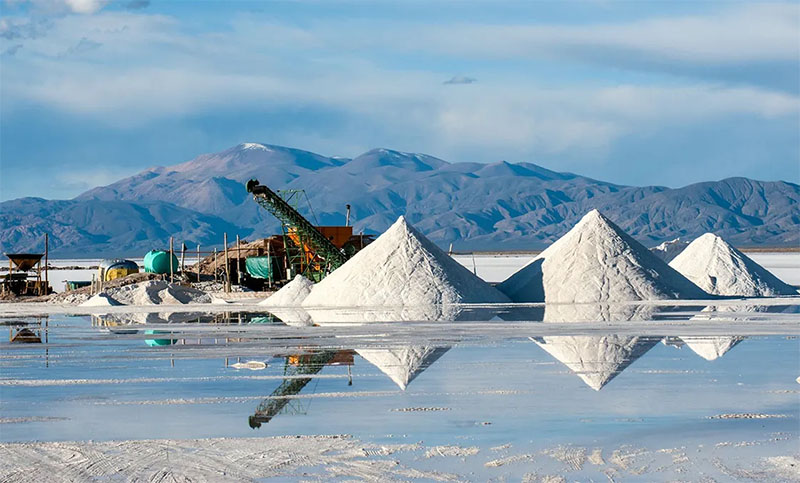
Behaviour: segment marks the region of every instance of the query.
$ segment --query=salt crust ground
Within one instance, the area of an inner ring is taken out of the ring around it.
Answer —
[[[707,292],[715,295],[755,297],[764,296],[797,295],[797,289],[785,283],[741,252],[714,234],[708,232],[693,241],[668,264]]]
[[[592,210],[579,221],[572,229],[519,271],[500,284],[498,288],[516,302],[581,303],[684,298],[693,299],[708,297],[704,292],[631,237],[596,210]]]
[[[767,445],[781,443],[780,439],[751,442],[723,441],[706,448],[664,448],[652,450],[625,445],[609,448],[563,445],[532,451],[522,451],[507,443],[487,450],[476,446],[461,446],[456,443],[428,447],[422,442],[410,444],[372,444],[344,435],[326,435],[255,438],[89,442],[0,443],[0,480],[17,482],[117,480],[136,481],[249,481],[268,478],[303,480],[357,479],[363,481],[412,480],[435,481],[463,481],[468,479],[509,478],[530,482],[601,481],[696,480],[800,481],[800,459],[794,454],[751,459],[745,462],[738,458],[737,448],[754,444]],[[450,472],[430,470],[431,461],[455,469]]]

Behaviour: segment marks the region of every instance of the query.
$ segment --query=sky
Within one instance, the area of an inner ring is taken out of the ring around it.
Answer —
[[[155,165],[171,165],[247,141],[284,145],[332,156],[353,157],[375,147],[426,153],[453,162],[528,162],[622,184],[678,186],[735,176],[800,183],[800,4],[720,1],[403,1],[334,1],[241,2],[130,0],[0,0],[0,201],[26,196],[66,199]]]

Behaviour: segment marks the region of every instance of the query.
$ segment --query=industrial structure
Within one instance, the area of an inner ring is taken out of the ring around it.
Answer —
[[[47,276],[47,264],[43,267],[41,262],[43,257],[47,256],[43,253],[23,253],[14,254],[6,253],[4,254],[9,260],[9,268],[0,287],[0,295],[5,296],[16,296],[33,295],[37,296],[48,295],[52,290],[49,284]],[[44,273],[44,280],[42,276]]]
[[[260,276],[266,273],[278,273],[284,282],[290,280],[297,274],[301,274],[316,282],[343,264],[348,259],[373,240],[372,235],[353,235],[352,227],[349,223],[349,204],[347,208],[347,223],[343,226],[316,226],[303,216],[292,203],[305,193],[301,190],[289,190],[276,192],[252,178],[246,184],[247,191],[252,194],[255,201],[274,216],[281,222],[282,232],[280,236],[280,245],[268,255],[266,261],[258,264],[254,261],[247,265],[247,272],[253,277],[256,265],[261,266]],[[269,266],[269,270],[263,270],[264,265]],[[267,248],[273,248],[273,244],[267,244]]]

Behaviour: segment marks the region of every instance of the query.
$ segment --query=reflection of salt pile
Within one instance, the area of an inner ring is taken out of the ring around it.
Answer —
[[[650,249],[654,254],[664,261],[668,263],[683,251],[689,243],[678,238],[670,241],[664,242],[657,246]]]
[[[744,339],[744,337],[736,336],[682,336],[681,340],[693,351],[705,359],[711,361],[722,356]],[[707,306],[700,313],[692,317],[692,320],[710,320],[732,322],[745,322],[752,319],[750,314],[769,311],[770,307],[764,306]]]
[[[294,279],[268,298],[258,304],[267,307],[270,312],[288,325],[311,325],[312,321],[310,315],[298,306],[307,298],[315,284],[302,275],[297,275]]]
[[[88,307],[117,306],[122,305],[121,303],[105,293],[100,293],[93,296],[84,302],[79,305],[82,307]]]
[[[721,238],[711,233],[706,233],[692,242],[683,252],[670,262],[670,266],[711,294],[721,295],[754,297],[759,296],[796,295],[797,290],[779,279]]]
[[[659,338],[620,336],[613,335],[604,337],[581,336],[559,336],[535,338],[534,342],[573,371],[590,387],[598,391],[635,361],[659,342]]]
[[[403,307],[402,320],[431,320],[443,315],[439,307],[462,303],[504,303],[509,301],[506,297],[454,260],[407,223],[401,216],[385,233],[316,285],[303,303],[303,307],[351,307],[360,306]]]
[[[118,301],[126,305],[188,304],[197,303],[211,303],[210,295],[196,289],[166,282],[159,280],[153,280],[119,287],[107,289],[107,293]]]
[[[584,382],[595,390],[599,390],[636,360],[658,343],[659,338],[611,335],[609,336],[553,336],[539,337],[532,340],[578,375]],[[546,304],[543,322],[550,323],[626,321],[651,319],[658,308],[643,305],[573,304]]]
[[[356,351],[360,356],[375,366],[392,379],[401,389],[405,390],[409,383],[443,355],[450,348],[442,348],[423,346],[413,346],[394,349],[361,349]]]
[[[594,210],[583,217],[572,229],[524,267],[497,287],[516,302],[588,303],[606,301],[627,301],[676,298],[707,298],[705,293],[628,235],[598,211]]]
[[[709,361],[715,360],[726,353],[744,339],[743,337],[733,337],[719,336],[709,337],[693,336],[691,337],[682,337],[682,339],[689,348],[697,354]]]

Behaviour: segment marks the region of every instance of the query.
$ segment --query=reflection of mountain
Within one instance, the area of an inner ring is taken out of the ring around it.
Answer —
[[[637,337],[610,335],[601,337],[587,336],[558,336],[534,338],[534,342],[578,375],[587,385],[598,391],[635,361],[659,342],[660,338],[654,337]]]
[[[355,351],[363,358],[375,366],[394,381],[401,389],[405,390],[409,383],[447,352],[450,347],[410,346],[393,349],[359,349]]]

